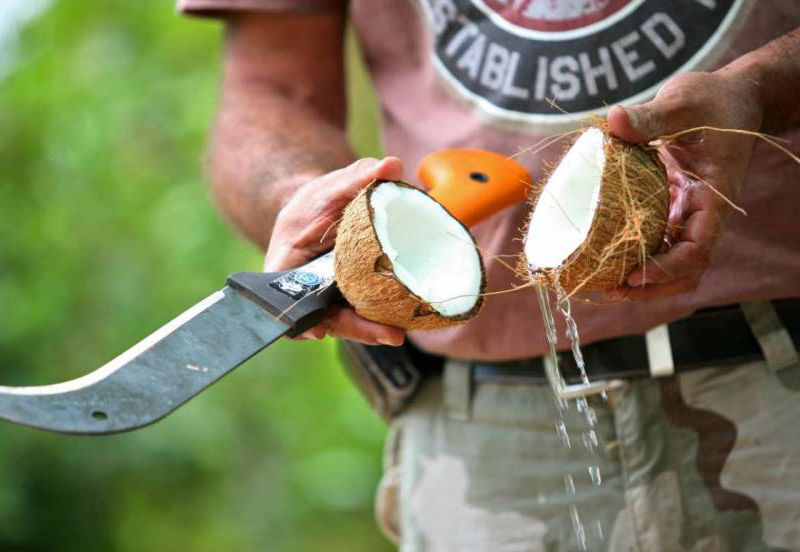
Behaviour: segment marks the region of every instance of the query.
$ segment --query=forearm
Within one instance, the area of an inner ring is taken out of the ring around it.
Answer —
[[[263,248],[268,243],[275,216],[289,200],[299,186],[320,175],[350,163],[353,157],[343,130],[336,125],[323,119],[314,109],[265,86],[259,93],[232,91],[225,95],[216,122],[209,154],[209,174],[215,200],[221,209],[248,238]]]
[[[720,70],[721,74],[744,79],[752,85],[752,92],[762,111],[761,131],[769,133],[777,133],[800,126],[800,103],[798,93],[800,89],[800,27],[793,31],[776,39],[764,46],[739,58]]]
[[[345,15],[342,10],[321,13],[295,14],[246,13],[227,19],[221,105],[216,120],[209,152],[208,167],[214,197],[222,210],[247,237],[263,248],[267,245],[277,214],[300,187],[317,176],[350,163],[352,156],[344,131],[346,118],[343,61],[343,38]]]

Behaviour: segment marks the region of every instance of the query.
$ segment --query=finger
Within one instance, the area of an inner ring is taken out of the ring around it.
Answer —
[[[294,340],[318,340],[323,339],[326,335],[326,328],[323,324],[319,324],[296,336],[288,338]]]
[[[403,166],[401,160],[396,157],[390,156],[380,160],[369,158],[362,158],[345,168],[329,173],[325,179],[333,183],[322,192],[327,202],[335,203],[348,202],[357,195],[359,191],[376,179],[391,180],[401,179],[403,174]]]
[[[700,244],[708,244],[710,249],[710,244],[713,244],[717,239],[721,229],[722,217],[717,208],[692,202],[688,207],[689,213],[682,230],[682,239]],[[715,201],[712,197],[709,201]]]
[[[336,222],[345,206],[366,186],[375,179],[400,179],[403,173],[403,165],[399,158],[390,156],[383,159],[363,158],[342,169],[327,174],[299,190],[293,199],[278,216],[264,263],[264,271],[273,271],[302,265],[330,248],[336,236]],[[286,239],[289,233],[292,239]]]
[[[633,288],[640,287],[644,285],[663,284],[694,274],[703,272],[709,263],[709,250],[705,245],[694,242],[684,241],[675,245],[663,254],[656,255],[648,259],[645,264],[632,271],[627,280],[627,284]]]
[[[679,170],[674,170],[669,172],[670,183],[669,188],[669,208],[667,224],[669,235],[676,236],[680,234],[676,230],[683,225],[684,221],[690,215],[690,191],[696,187],[694,182],[690,182],[684,174]]]
[[[632,108],[628,108],[621,106],[613,106],[609,112],[607,118],[610,132],[619,138],[628,142],[641,143],[649,141],[652,132],[640,128],[645,123],[639,120],[635,120],[632,112]],[[646,124],[650,124],[648,119]]]
[[[703,112],[698,106],[699,91],[694,93],[698,87],[696,77],[681,79],[664,86],[653,100],[643,104],[632,106],[615,106],[609,112],[607,119],[611,133],[624,140],[637,143],[645,143],[663,136],[703,124]]]
[[[293,267],[300,266],[308,262],[309,258],[304,252],[294,248],[287,244],[274,245],[270,244],[263,262],[263,272],[275,272]]]
[[[699,279],[694,276],[688,276],[686,277],[677,279],[664,284],[649,285],[642,287],[631,288],[626,298],[627,300],[641,302],[663,299],[684,293],[693,292],[697,287]]]
[[[332,311],[324,322],[329,334],[337,337],[372,345],[376,344],[398,346],[403,344],[405,337],[405,333],[402,329],[373,322],[360,317],[352,308],[340,308]]]
[[[614,301],[622,301],[626,300],[629,293],[631,289],[629,285],[623,285],[613,288],[608,289],[604,291],[604,296],[607,300]]]
[[[697,272],[702,273],[709,264],[711,251],[720,231],[720,219],[718,214],[709,208],[692,211],[682,226],[681,231],[682,241],[675,244],[664,253],[657,254],[650,258],[641,266],[631,272],[626,281],[628,285],[635,287],[647,284],[664,283]]]
[[[618,106],[613,107],[609,113],[608,118],[609,127],[612,134],[626,141],[637,143],[646,143],[661,136],[696,125],[687,121],[687,109],[675,102],[655,100],[641,105],[628,107]],[[675,125],[676,121],[686,121],[683,125]]]
[[[383,159],[377,170],[379,171],[375,178],[390,180],[398,180],[403,178],[404,169],[402,161],[398,157],[392,156],[388,156]]]

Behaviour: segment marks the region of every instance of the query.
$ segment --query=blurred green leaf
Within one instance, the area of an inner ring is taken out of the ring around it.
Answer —
[[[0,78],[0,384],[22,385],[49,383],[78,376],[99,366],[223,284],[226,273],[259,269],[260,253],[240,239],[219,219],[201,179],[201,158],[216,100],[220,59],[220,27],[215,23],[177,17],[171,3],[71,0],[52,3],[47,11],[24,27],[15,49],[16,65]],[[206,550],[389,550],[372,521],[370,498],[379,474],[383,425],[344,377],[331,342],[278,343],[163,422],[140,432],[104,438],[61,437],[0,423],[0,550]],[[380,155],[374,99],[353,43],[348,46],[353,93],[360,95],[350,112],[353,145],[361,154]]]

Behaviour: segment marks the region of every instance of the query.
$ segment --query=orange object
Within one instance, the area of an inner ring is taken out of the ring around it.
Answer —
[[[474,149],[446,149],[427,155],[420,163],[418,171],[419,178],[431,196],[444,205],[456,218],[469,227],[513,204],[525,200],[532,186],[530,174],[522,164],[497,153]]]

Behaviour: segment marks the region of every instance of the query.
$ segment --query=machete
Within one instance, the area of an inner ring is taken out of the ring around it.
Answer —
[[[26,387],[0,387],[0,419],[48,431],[77,434],[109,434],[133,430],[153,423],[166,416],[257,353],[284,335],[295,336],[318,323],[329,305],[342,300],[333,280],[333,253],[329,252],[302,267],[279,273],[235,273],[228,278],[226,286],[198,303],[102,367],[82,377],[60,384]]]
[[[282,336],[296,336],[320,322],[328,306],[343,300],[334,282],[333,253],[329,252],[301,267],[278,273],[239,272],[228,277],[226,286],[200,302],[102,367],[82,377],[59,384],[27,387],[0,386],[0,419],[26,426],[60,433],[98,435],[124,432],[147,426],[166,416]],[[480,150],[452,149],[429,154],[419,165],[419,178],[432,195],[468,227],[510,205],[524,200],[532,183],[524,166],[499,154]]]

